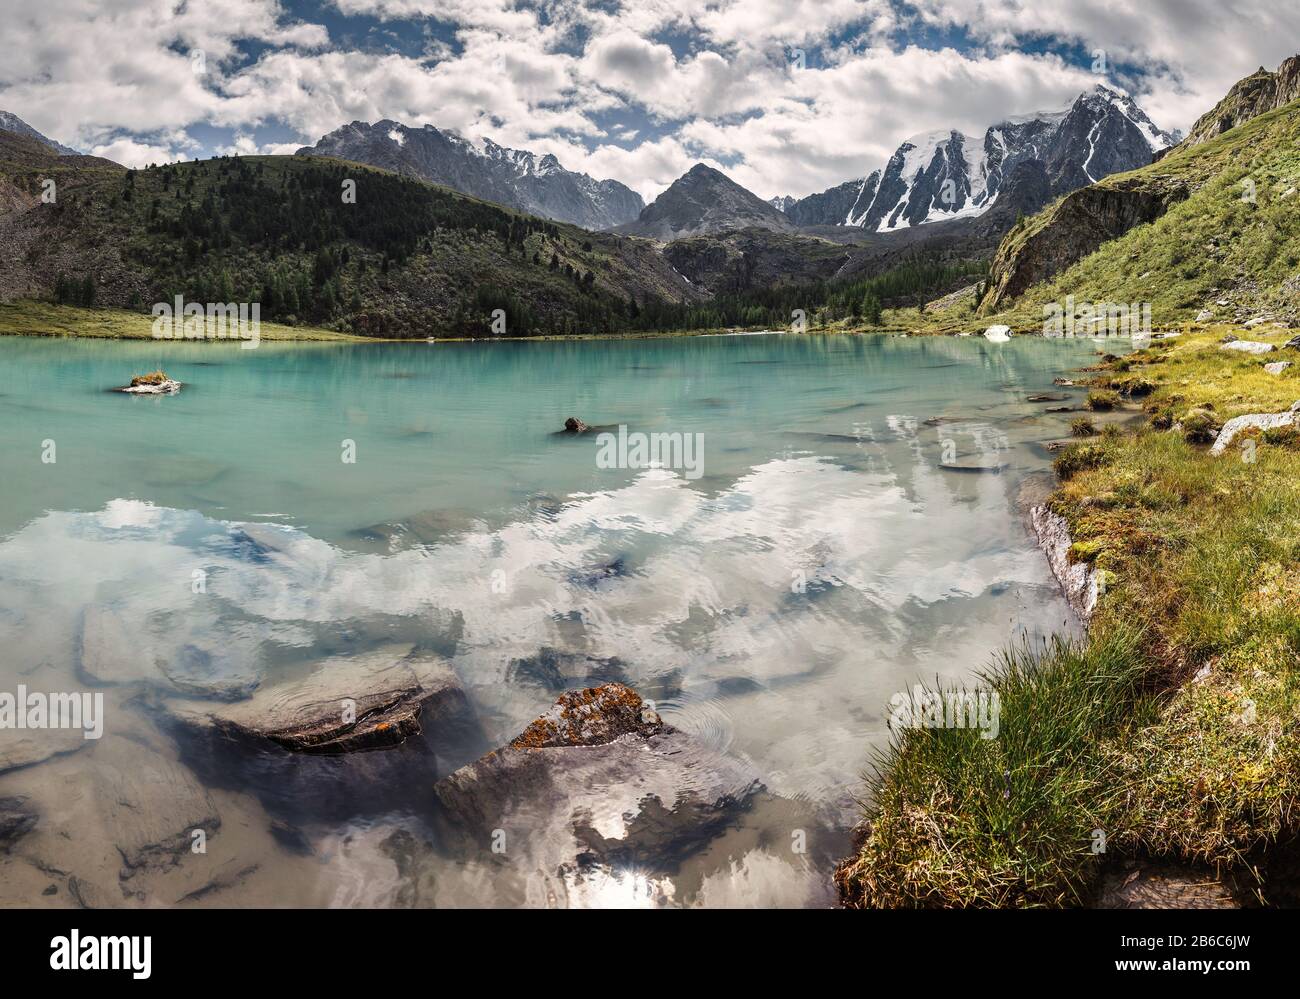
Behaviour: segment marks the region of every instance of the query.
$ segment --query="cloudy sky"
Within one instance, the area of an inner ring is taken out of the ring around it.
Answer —
[[[1238,79],[1262,65],[1272,68],[1300,48],[1300,3],[1291,0],[719,0],[0,0],[0,105],[56,140],[133,165],[224,153],[289,152],[350,120],[394,119],[414,125],[427,123],[554,155],[567,167],[621,180],[650,199],[698,160],[718,166],[761,196],[811,193],[869,172],[911,133],[951,127],[977,132],[1004,115],[1054,108],[1101,80],[1134,93],[1159,127],[1185,129]]]

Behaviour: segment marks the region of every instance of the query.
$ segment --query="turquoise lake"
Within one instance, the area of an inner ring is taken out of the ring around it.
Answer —
[[[327,656],[357,654],[387,642],[423,642],[443,652],[469,695],[490,746],[509,741],[556,699],[536,673],[596,664],[653,700],[664,720],[760,772],[768,796],[743,821],[678,870],[609,871],[560,902],[573,905],[830,905],[829,868],[845,853],[870,752],[885,744],[888,700],[917,682],[965,680],[1006,644],[1076,627],[1020,514],[1020,496],[1051,464],[1046,444],[1066,437],[1083,390],[1055,385],[1109,349],[1084,340],[772,335],[636,340],[477,343],[236,345],[0,338],[0,689],[87,690],[79,645],[88,608],[109,608],[145,657],[201,656],[206,669],[252,682]],[[41,904],[42,865],[71,871],[111,904],[446,905],[535,904],[524,875],[501,876],[494,864],[395,847],[394,828],[418,841],[431,782],[467,759],[439,758],[424,779],[374,789],[374,800],[338,808],[229,781],[188,756],[158,720],[170,710],[166,693],[118,682],[105,685],[106,737],[3,772],[26,751],[0,732],[0,796],[23,795],[46,806],[28,857],[4,861],[0,904]],[[114,803],[114,773],[165,795],[174,787],[221,819],[201,872],[161,867],[146,898],[130,894],[113,836],[143,837],[138,818]],[[600,432],[699,435],[698,467],[601,467]],[[109,390],[159,366],[185,386],[175,397],[132,397]],[[594,427],[583,435],[557,433],[571,415]],[[792,831],[805,833],[806,849],[791,849]]]

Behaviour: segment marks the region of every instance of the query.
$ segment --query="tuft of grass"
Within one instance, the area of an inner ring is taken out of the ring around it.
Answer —
[[[858,852],[836,870],[842,901],[850,907],[965,907],[1056,906],[1078,904],[1090,895],[1099,857],[1092,852],[1093,829],[1114,830],[1124,803],[1109,773],[1106,739],[1130,729],[1145,703],[1142,687],[1148,668],[1138,633],[1119,627],[1086,643],[1056,639],[1042,648],[1013,647],[979,677],[982,686],[997,693],[1000,706],[998,737],[987,740],[973,728],[908,729],[875,759],[869,779],[877,790]]]
[[[1060,481],[1067,481],[1080,471],[1101,466],[1107,459],[1107,449],[1100,443],[1081,443],[1070,445],[1062,450],[1053,461],[1053,468]]]
[[[1092,420],[1087,417],[1078,417],[1071,421],[1070,428],[1072,435],[1076,437],[1089,437],[1096,434],[1096,428]]]
[[[1106,411],[1113,410],[1119,403],[1119,397],[1116,392],[1109,390],[1096,390],[1089,392],[1086,402],[1087,408],[1094,411]]]
[[[1191,443],[1208,443],[1213,440],[1215,435],[1220,428],[1219,422],[1211,410],[1203,408],[1197,408],[1189,411],[1182,419],[1182,434],[1185,440]]]

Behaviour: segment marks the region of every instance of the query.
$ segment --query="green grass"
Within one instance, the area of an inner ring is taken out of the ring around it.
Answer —
[[[969,728],[907,729],[876,762],[872,782],[876,789],[872,820],[858,855],[838,869],[836,879],[849,903],[872,907],[1058,906],[1079,903],[1090,893],[1099,857],[1092,852],[1093,829],[1114,830],[1122,803],[1109,776],[1104,740],[1131,725],[1147,667],[1136,633],[1118,629],[1085,645],[1058,640],[1043,649],[1015,648],[981,676],[981,687],[997,690],[1001,702],[1000,733],[992,740]]]
[[[877,765],[860,848],[837,876],[847,905],[1068,905],[1088,902],[1100,867],[1084,841],[1095,827],[1106,831],[1108,855],[1155,856],[1252,872],[1263,850],[1300,833],[1300,433],[1250,433],[1220,458],[1175,430],[1147,426],[1134,433],[1109,431],[1068,447],[1055,460],[1061,484],[1050,503],[1071,525],[1073,560],[1090,562],[1106,582],[1085,647],[1058,645],[1033,655],[1018,649],[985,678],[1002,695],[1005,745],[981,744],[960,730],[908,731]],[[1094,379],[1101,383],[1139,371],[1152,388],[1141,404],[1151,415],[1185,420],[1194,412],[1230,415],[1284,410],[1300,395],[1296,378],[1263,373],[1264,360],[1221,351],[1218,330],[1153,344],[1128,356],[1125,372],[1113,361]]]
[[[84,308],[31,300],[0,303],[0,335],[55,336],[126,339],[154,339],[152,315],[118,309]],[[260,326],[260,338],[275,341],[291,340],[357,342],[369,339],[311,327],[290,327],[264,322]]]

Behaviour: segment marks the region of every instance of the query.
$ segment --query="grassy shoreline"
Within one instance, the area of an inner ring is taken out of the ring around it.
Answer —
[[[9,302],[0,302],[0,334],[43,337],[78,337],[104,339],[158,340],[152,334],[153,316],[115,308],[86,308],[27,299]],[[261,322],[260,339],[281,342],[302,341],[352,343],[480,343],[507,342],[563,342],[587,340],[635,340],[789,332],[766,327],[750,327],[641,331],[588,334],[552,334],[522,337],[465,337],[461,336],[398,338],[364,336],[308,326],[290,326]],[[841,322],[808,330],[809,334],[882,335],[943,333],[948,331],[936,328],[931,330],[890,322],[875,326]],[[182,339],[177,342],[221,342]]]
[[[978,682],[999,692],[1003,706],[1000,738],[982,741],[973,730],[907,729],[875,762],[856,851],[836,872],[842,899],[850,907],[1087,905],[1095,902],[1103,869],[1122,858],[1157,858],[1244,878],[1265,902],[1289,887],[1270,883],[1259,864],[1271,848],[1300,834],[1300,432],[1250,431],[1219,457],[1209,456],[1204,423],[1216,427],[1235,415],[1284,411],[1300,397],[1300,363],[1277,375],[1263,372],[1264,362],[1289,359],[1290,350],[1256,357],[1221,350],[1221,328],[1161,341],[1105,365],[1091,381],[1147,415],[1147,425],[1133,434],[1112,430],[1070,446],[1056,461],[1061,482],[1048,504],[1070,524],[1072,560],[1092,563],[1106,584],[1084,644],[1009,651]],[[1281,344],[1286,334],[1254,330],[1240,335]]]

